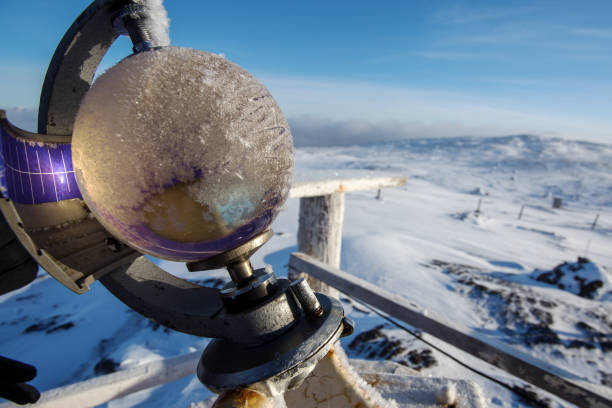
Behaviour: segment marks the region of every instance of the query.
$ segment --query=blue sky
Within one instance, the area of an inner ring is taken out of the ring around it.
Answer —
[[[173,45],[190,47],[222,54],[260,78],[278,100],[300,142],[300,134],[322,135],[317,143],[344,143],[407,138],[468,135],[487,136],[523,133],[612,142],[612,1],[505,1],[390,1],[375,3],[358,1],[262,2],[244,1],[224,2],[175,0],[164,2],[171,20],[170,34]],[[65,30],[89,2],[76,0],[19,2],[0,0],[0,24],[3,40],[0,56],[0,107],[7,108],[24,107],[24,117],[36,107],[46,67],[55,48]],[[118,40],[102,65],[106,68],[130,52],[129,39]],[[27,121],[14,112],[14,122]]]

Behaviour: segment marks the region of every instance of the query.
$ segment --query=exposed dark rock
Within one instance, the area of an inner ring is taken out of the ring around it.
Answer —
[[[578,294],[579,296],[591,299],[593,299],[598,290],[603,287],[603,282],[599,280],[593,281],[586,283],[584,279],[582,279],[575,277],[575,279],[580,281],[580,291]]]
[[[598,344],[602,351],[607,352],[612,351],[612,340],[610,334],[601,332],[595,328],[591,325],[582,321],[580,321],[575,324],[575,327],[586,335],[589,341],[588,345],[583,347],[590,348],[594,348],[593,344]],[[572,343],[578,342],[576,340]]]
[[[118,368],[120,364],[112,359],[104,357],[94,367],[94,374],[100,375],[109,374],[115,372]]]
[[[170,334],[171,333],[171,329],[165,326],[163,326],[159,323],[152,320],[143,320],[146,322],[146,326],[151,328],[154,332],[158,331],[161,327],[162,331],[166,334]]]
[[[546,408],[550,408],[552,401],[548,398],[540,396],[534,389],[534,388],[528,385],[520,386],[515,384],[512,388],[514,392],[518,395],[522,402],[529,404],[530,406],[534,406]]]
[[[27,295],[23,295],[15,298],[15,300],[20,302],[25,300],[29,300],[37,297],[39,295],[37,294],[31,294]]]
[[[380,325],[372,329],[361,332],[352,340],[348,347],[347,352],[350,357],[357,357],[380,360],[387,360],[396,362],[419,371],[423,369],[437,365],[437,362],[431,350],[427,348],[414,348],[410,341],[389,335],[387,325]]]
[[[56,326],[52,327],[46,330],[46,333],[52,333],[57,331],[68,330],[73,327],[75,326],[73,322],[69,322]]]
[[[218,289],[222,288],[227,282],[228,281],[222,278],[208,278],[206,279],[187,279],[191,282],[202,286]]]
[[[430,349],[421,349],[419,350],[411,350],[408,354],[408,358],[409,364],[407,364],[405,360],[400,362],[400,363],[419,371],[423,368],[428,368],[437,365],[437,362]]]
[[[602,279],[602,275],[598,267],[585,257],[578,257],[576,263],[565,262],[555,267],[549,271],[536,270],[530,274],[531,278],[537,281],[556,286],[560,289],[568,291],[584,298],[593,299],[597,298],[600,294],[600,289],[604,287]]]
[[[573,340],[566,346],[569,348],[577,348],[594,349],[595,347],[592,343],[583,341],[581,340]]]
[[[589,334],[593,334],[598,332],[593,328],[593,327],[586,323],[582,321],[580,321],[575,324],[575,326],[576,328]]]
[[[608,387],[612,387],[612,373],[608,373],[606,372],[600,371],[601,377],[601,384]]]
[[[557,267],[551,271],[542,273],[538,275],[535,279],[537,281],[555,285],[556,284],[558,284],[560,280],[563,276],[563,272],[558,268],[560,267]]]
[[[223,287],[227,282],[225,279],[219,278],[209,278],[204,281],[203,284],[205,286],[218,289]]]
[[[556,333],[548,327],[554,322],[552,314],[533,305],[537,304],[535,294],[528,294],[522,295],[510,290],[492,289],[486,284],[495,279],[490,277],[485,278],[482,270],[471,266],[448,263],[434,259],[433,264],[443,268],[443,272],[452,275],[458,283],[467,287],[467,294],[472,298],[478,301],[483,301],[489,315],[497,320],[500,325],[500,329],[510,336],[528,345],[541,344],[557,344],[561,342]],[[499,285],[499,279],[494,281]]]
[[[612,338],[609,333],[612,329],[611,317],[605,314],[605,307],[584,309],[572,304],[549,299],[540,293],[522,285],[504,279],[505,275],[490,273],[471,266],[444,262],[435,259],[432,264],[442,269],[442,272],[452,276],[460,286],[459,291],[464,293],[481,306],[481,310],[498,324],[497,329],[503,332],[509,337],[531,347],[535,345],[544,344],[558,345],[570,349],[579,348],[590,349],[599,348],[604,352],[612,352]],[[575,327],[583,335],[573,336],[564,332],[558,332],[554,330],[555,316],[550,310],[562,308],[556,315],[563,315],[567,321],[576,320]],[[578,263],[564,267],[579,270],[585,265],[594,265],[584,258],[579,258]],[[555,281],[555,276],[562,273],[560,266],[558,271],[554,270],[547,274],[542,274],[544,280]]]
[[[384,325],[380,325],[372,329],[359,333],[352,341],[349,346],[349,348],[354,349],[361,347],[363,344],[382,337],[386,337],[382,331],[385,326]]]
[[[535,307],[530,309],[531,313],[540,321],[550,326],[553,322],[553,318],[551,313]]]
[[[23,333],[28,333],[41,331],[45,331],[48,333],[58,330],[66,329],[75,326],[72,322],[70,327],[59,327],[65,325],[63,324],[58,326],[58,322],[67,318],[71,315],[63,314],[58,314],[51,317],[45,320],[40,321],[27,327]]]
[[[542,307],[549,308],[554,308],[558,305],[554,302],[541,299],[540,298],[539,302]]]
[[[524,323],[525,330],[522,334],[525,344],[529,345],[544,344],[560,344],[561,342],[557,334],[546,325],[544,324],[537,325],[529,323]]]

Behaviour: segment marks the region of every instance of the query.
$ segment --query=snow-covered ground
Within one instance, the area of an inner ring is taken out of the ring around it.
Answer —
[[[407,186],[382,191],[382,200],[375,199],[376,191],[347,194],[341,268],[400,295],[441,318],[467,328],[478,335],[556,366],[570,375],[609,393],[612,386],[612,185],[612,146],[526,136],[499,138],[460,138],[415,140],[367,146],[296,149],[295,180],[305,180],[390,175],[408,176]],[[0,298],[0,354],[35,364],[40,372],[34,384],[44,390],[148,361],[204,348],[208,340],[169,331],[134,314],[97,283],[86,295],[76,296],[43,274],[28,287]],[[357,323],[356,334],[342,341],[349,356],[394,360],[421,371],[422,375],[470,378],[482,385],[492,406],[510,407],[526,405],[517,395],[471,372],[400,329],[394,327],[346,296],[344,306]],[[107,404],[109,406],[186,407],[211,396],[193,376]],[[286,275],[287,256],[295,250],[299,200],[289,200],[273,227],[277,235],[254,256],[253,265],[271,264],[278,275]],[[425,334],[424,337],[461,360],[512,385],[516,380]],[[160,265],[175,274],[214,284],[214,278],[226,278],[223,271],[189,274],[182,264],[160,261]],[[552,209],[553,197],[563,198],[562,209]],[[551,396],[537,390],[540,400]],[[553,397],[550,406],[560,406]],[[591,229],[598,213],[597,225]]]

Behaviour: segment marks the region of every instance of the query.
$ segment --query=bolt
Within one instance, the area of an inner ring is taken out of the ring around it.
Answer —
[[[146,25],[146,21],[149,17],[144,6],[140,4],[130,3],[123,7],[119,13],[118,12],[117,22],[119,26],[123,25],[123,27],[128,33],[133,44],[133,52],[136,53],[149,50],[154,47],[151,33]]]
[[[306,315],[311,316],[319,317],[323,315],[324,311],[315,294],[312,290],[307,282],[304,278],[299,278],[299,279],[291,283],[290,287],[295,296],[296,296]]]

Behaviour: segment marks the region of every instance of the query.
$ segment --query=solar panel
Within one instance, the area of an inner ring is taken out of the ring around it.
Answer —
[[[0,181],[11,199],[17,203],[26,204],[35,204],[58,201],[82,197],[77,185],[72,162],[71,147],[70,143],[54,144],[28,141],[12,136],[4,126],[0,126],[1,137],[0,141],[4,171],[3,177]]]

